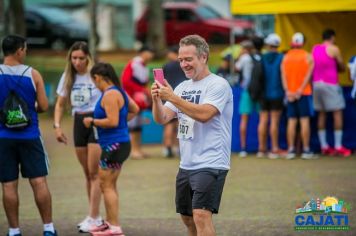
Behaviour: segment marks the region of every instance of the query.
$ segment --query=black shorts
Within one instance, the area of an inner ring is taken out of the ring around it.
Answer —
[[[131,145],[130,142],[126,142],[128,143],[115,143],[102,148],[102,152],[99,165],[102,169],[120,169],[123,163],[128,157],[130,153],[131,149]]]
[[[48,174],[48,170],[49,164],[47,155],[41,137],[34,139],[12,139],[0,138],[0,182],[8,182],[13,181],[18,179],[19,172],[21,168],[22,177],[27,178],[33,178],[45,176]]]
[[[83,119],[86,117],[93,117],[93,113],[81,114],[77,114],[77,112],[74,116],[73,136],[74,142],[75,147],[86,147],[88,143],[97,143],[97,141],[95,137],[95,132],[93,127],[87,128],[84,126]]]
[[[261,110],[264,111],[279,111],[283,110],[284,106],[284,102],[283,99],[276,99],[268,100],[264,99],[266,100],[261,101],[260,106],[261,104]]]
[[[183,215],[192,216],[193,214],[193,209],[202,209],[209,210],[213,213],[217,214],[218,212],[222,194],[226,176],[229,170],[222,170],[207,168],[195,170],[185,170],[180,168],[176,178],[176,212]]]

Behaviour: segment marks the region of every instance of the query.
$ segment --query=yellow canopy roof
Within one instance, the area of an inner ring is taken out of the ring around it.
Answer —
[[[231,14],[267,14],[290,13],[298,13],[321,12],[349,11],[356,11],[356,0],[231,0]]]

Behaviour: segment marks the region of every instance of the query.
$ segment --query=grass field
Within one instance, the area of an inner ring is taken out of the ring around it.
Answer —
[[[295,206],[316,197],[323,198],[329,195],[344,199],[348,203],[355,208],[356,204],[356,160],[355,156],[346,159],[325,157],[316,160],[306,161],[298,159],[293,161],[259,159],[252,157],[241,159],[235,153],[232,157],[231,169],[227,177],[219,214],[213,217],[218,235],[264,236],[305,235],[356,235],[356,210],[352,209],[349,214],[349,223],[352,231],[344,232],[315,232],[311,231],[297,232],[293,231]],[[184,227],[175,211],[174,198],[174,189],[175,177],[179,162],[178,158],[172,159],[166,159],[161,156],[161,150],[160,145],[144,147],[151,157],[145,160],[128,160],[125,164],[118,182],[118,187],[120,194],[120,213],[122,225],[127,236],[135,236],[168,235],[173,236],[186,235]],[[51,126],[52,121],[43,116],[41,120],[41,128],[51,163],[51,171],[48,180],[53,199],[53,208],[55,224],[61,236],[78,235],[75,225],[87,214],[87,202],[84,185],[84,178],[74,154],[74,150],[71,144],[67,146],[58,144],[55,140]],[[21,179],[19,188],[21,196],[20,209],[20,222],[25,236],[38,236],[42,229],[41,221],[34,203],[32,193],[27,180]],[[6,235],[7,225],[3,209],[0,207],[0,236]],[[68,136],[70,136],[71,123],[70,119],[66,117],[64,124]],[[102,215],[104,210],[102,205]]]

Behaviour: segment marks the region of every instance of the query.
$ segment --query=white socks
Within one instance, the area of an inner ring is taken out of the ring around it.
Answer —
[[[342,141],[343,131],[341,130],[335,130],[334,133],[334,140],[335,146],[334,144],[335,149],[338,149],[342,147]],[[320,142],[321,148],[325,148],[329,147],[329,146],[326,139],[326,131],[324,130],[319,130],[318,133],[319,140]]]
[[[329,147],[329,146],[326,139],[326,131],[325,129],[323,130],[318,130],[318,135],[321,147],[322,148],[324,149]]]
[[[341,130],[335,130],[334,133],[334,139],[335,145],[335,149],[338,149],[342,147],[342,139],[343,131]]]
[[[13,236],[19,234],[20,234],[20,228],[9,228],[9,236]]]
[[[47,223],[49,224],[44,224],[43,227],[43,231],[49,231],[53,233],[55,232],[54,228],[53,223]]]
[[[53,223],[48,223],[50,224],[44,224],[43,227],[43,231],[49,231],[53,233],[55,232],[54,226]],[[21,228],[9,228],[9,236],[13,236],[16,235],[21,234],[20,229]]]

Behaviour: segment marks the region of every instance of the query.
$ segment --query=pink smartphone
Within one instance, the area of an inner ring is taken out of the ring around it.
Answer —
[[[153,69],[154,80],[159,82],[159,83],[163,85],[164,83],[164,74],[162,69],[160,68],[155,68],[157,69]]]

